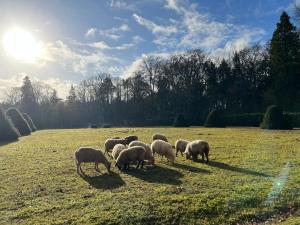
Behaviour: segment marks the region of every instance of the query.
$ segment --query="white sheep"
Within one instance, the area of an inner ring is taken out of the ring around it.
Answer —
[[[118,157],[116,161],[116,164],[119,169],[122,170],[122,166],[124,170],[129,169],[129,165],[131,162],[135,162],[137,161],[138,163],[136,168],[138,168],[140,165],[141,163],[141,168],[143,168],[145,157],[145,155],[146,151],[144,147],[138,146],[133,146],[135,147],[130,147],[122,151],[121,152]]]
[[[210,150],[208,142],[207,142],[203,140],[195,140],[193,141],[188,143],[185,150],[184,154],[186,155],[186,159],[190,159],[191,155],[193,160],[196,160],[199,154],[202,156],[202,160],[204,160],[204,154],[206,158],[207,163],[209,160],[208,155]]]
[[[175,160],[175,155],[172,148],[172,145],[162,140],[155,140],[151,145],[151,149],[153,153],[153,156],[156,153],[162,156],[165,156],[169,161],[174,162]]]
[[[104,164],[108,172],[109,175],[110,171],[111,164],[104,155],[102,151],[100,150],[88,147],[81,147],[75,152],[76,164],[77,168],[77,172],[79,175],[81,171],[82,174],[84,174],[81,167],[81,163],[92,162],[96,163],[95,164],[95,170],[99,172],[100,172],[98,165],[100,163]]]
[[[186,147],[189,142],[189,141],[181,139],[177,140],[175,143],[176,157],[178,156],[178,152],[180,152],[183,157],[183,152],[185,151]]]
[[[153,165],[154,165],[155,162],[153,154],[149,145],[141,141],[134,141],[130,143],[129,146],[129,147],[138,146],[144,147],[146,151],[145,156],[145,160],[148,160],[149,163]]]
[[[124,139],[107,139],[104,144],[105,152],[104,154],[108,153],[109,151],[113,149],[116,144],[119,144],[128,145],[128,140]]]
[[[168,142],[168,141],[167,137],[163,134],[155,133],[152,137],[152,141],[158,140],[162,140],[166,142]]]
[[[112,152],[112,156],[115,161],[118,157],[121,151],[122,151],[127,148],[126,147],[126,146],[122,144],[116,144],[113,149]]]

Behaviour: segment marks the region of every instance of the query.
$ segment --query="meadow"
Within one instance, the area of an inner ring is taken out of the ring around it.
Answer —
[[[182,128],[125,128],[46,130],[38,131],[15,142],[0,144],[0,224],[252,224],[256,223],[279,224],[299,224],[300,182],[300,130],[286,131],[269,131],[256,128],[204,128],[200,127]],[[208,140],[211,148],[209,163],[204,163],[200,160],[193,162],[179,155],[174,164],[156,156],[156,167],[148,166],[138,170],[133,167],[127,172],[121,172],[115,166],[110,176],[106,174],[104,166],[100,165],[101,173],[94,172],[92,163],[83,165],[83,169],[88,176],[82,179],[76,172],[73,152],[81,146],[89,146],[102,149],[106,138],[118,136],[137,135],[141,140],[150,143],[152,134],[156,132],[164,133],[173,144],[180,138],[191,140],[196,139]]]

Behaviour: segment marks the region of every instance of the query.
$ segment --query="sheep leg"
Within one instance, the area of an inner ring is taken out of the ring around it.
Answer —
[[[176,148],[176,158],[178,155],[178,150]]]
[[[99,163],[97,162],[95,162],[95,170],[98,172],[100,172],[99,167],[98,168]]]
[[[206,162],[209,162],[208,153],[209,152],[205,152],[206,160]]]
[[[136,169],[138,169],[141,161],[138,161],[138,163],[136,167]]]
[[[203,162],[204,160],[204,153],[201,153],[202,159]]]
[[[81,173],[84,174],[84,173],[81,167],[81,163],[79,163],[79,168]]]
[[[77,161],[76,160],[77,172],[80,176],[79,166],[80,168],[80,163]]]
[[[142,160],[141,167],[142,170],[144,165],[144,160]]]
[[[184,156],[182,150],[181,153],[182,158]]]

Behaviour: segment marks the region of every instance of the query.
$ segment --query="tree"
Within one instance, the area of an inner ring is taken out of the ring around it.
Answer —
[[[300,44],[299,35],[296,30],[296,27],[290,22],[290,18],[286,12],[282,12],[279,23],[277,23],[277,27],[273,34],[270,45],[271,78],[272,86],[274,93],[276,103],[282,107],[286,110],[299,110],[300,106],[299,101],[293,101],[300,98]]]
[[[22,111],[27,113],[35,120],[39,119],[38,118],[38,105],[35,94],[33,88],[32,84],[28,76],[25,76],[23,80],[23,84],[21,87],[21,109]]]
[[[175,127],[188,127],[188,123],[183,115],[184,114],[178,114],[175,119],[173,125]]]
[[[24,118],[28,124],[32,132],[36,131],[37,129],[37,128],[34,123],[30,116],[26,113],[24,113],[22,114]]]
[[[18,109],[12,107],[8,109],[7,108],[6,114],[10,119],[16,128],[17,128],[21,135],[28,135],[32,132],[31,131],[30,127],[27,122],[22,115]]]
[[[19,131],[18,130],[14,125],[12,122],[6,115],[0,107],[0,142],[5,141],[10,141],[17,140],[20,135]]]

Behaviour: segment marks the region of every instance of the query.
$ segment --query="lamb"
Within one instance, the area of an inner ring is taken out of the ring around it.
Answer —
[[[144,147],[138,146],[133,146],[135,147],[130,147],[122,151],[121,152],[118,157],[116,161],[116,164],[120,171],[121,169],[122,171],[122,166],[124,170],[129,169],[129,166],[130,162],[134,162],[138,161],[137,168],[140,166],[141,163],[141,168],[143,168],[145,157],[145,155],[146,151]]]
[[[100,163],[104,164],[108,172],[109,175],[110,173],[111,164],[104,155],[102,151],[100,150],[88,147],[81,147],[75,152],[76,164],[77,168],[77,172],[80,176],[80,171],[84,176],[84,174],[81,167],[81,163],[92,162],[96,163],[95,164],[95,170],[98,172],[100,172],[98,165]]]
[[[163,134],[162,134],[157,133],[153,135],[152,138],[153,141],[158,140],[162,140],[166,142],[168,142],[168,141],[167,137]]]
[[[127,148],[126,147],[126,146],[122,144],[116,144],[113,149],[112,152],[112,156],[115,161],[118,157],[121,151],[122,151]]]
[[[107,139],[104,144],[105,150],[104,154],[108,153],[109,151],[113,149],[116,144],[119,144],[128,145],[128,140],[124,139]]]
[[[146,151],[145,156],[145,160],[148,160],[149,163],[153,165],[154,165],[155,162],[153,154],[149,145],[145,144],[144,142],[138,141],[134,141],[130,143],[129,146],[129,147],[138,146],[144,147]]]
[[[172,148],[172,145],[162,140],[155,140],[151,145],[151,149],[153,153],[153,156],[156,152],[157,153],[162,156],[165,156],[168,160],[169,161],[174,162],[175,160],[175,155]]]
[[[206,158],[207,163],[209,160],[208,155],[210,150],[208,142],[207,142],[203,140],[195,140],[187,144],[184,154],[186,155],[186,159],[190,159],[191,155],[194,161],[196,160],[199,154],[202,156],[202,160],[204,160],[204,154]]]
[[[128,144],[132,142],[133,141],[137,141],[138,139],[138,137],[136,136],[130,135],[132,136],[128,136],[124,138],[124,139],[128,140]]]
[[[180,152],[183,157],[183,152],[185,151],[186,147],[189,142],[189,141],[181,139],[180,139],[176,141],[175,145],[176,153],[176,157],[178,156],[178,152]]]

